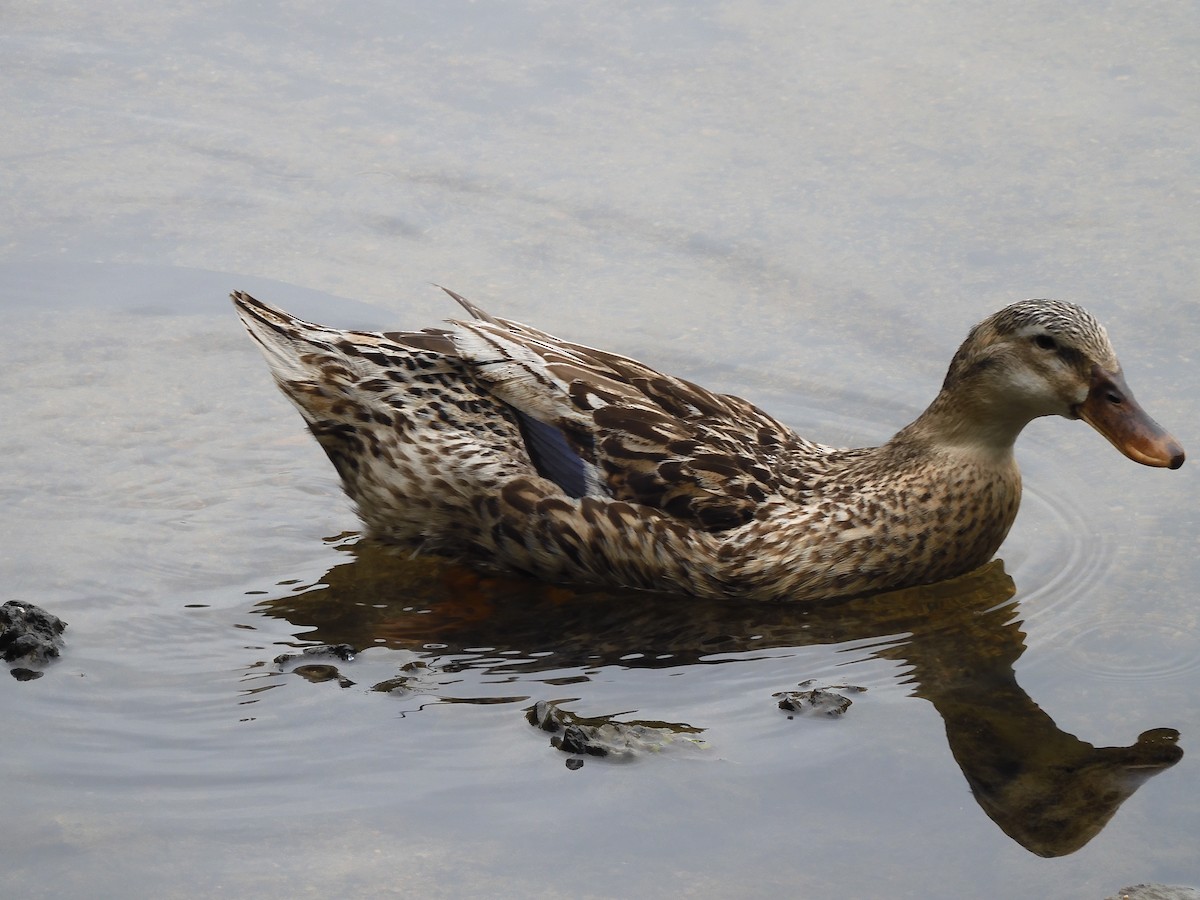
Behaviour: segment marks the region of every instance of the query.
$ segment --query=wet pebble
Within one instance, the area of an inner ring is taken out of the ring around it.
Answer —
[[[298,675],[313,683],[321,683],[333,681],[337,682],[340,687],[345,688],[353,686],[354,682],[342,675],[335,666],[324,664],[307,664],[298,666],[291,670],[293,674]]]
[[[564,752],[584,756],[631,758],[649,751],[656,751],[681,741],[694,745],[704,744],[698,737],[702,730],[685,724],[616,721],[607,716],[585,718],[560,708],[556,703],[540,701],[526,711],[526,720],[536,727],[551,734],[551,746]]]
[[[844,714],[852,704],[851,700],[842,693],[862,693],[866,688],[849,685],[838,685],[826,687],[814,687],[815,681],[804,681],[797,686],[802,690],[779,692],[772,695],[777,699],[779,708],[794,715],[838,717]]]
[[[43,674],[28,666],[41,666],[58,657],[64,645],[62,636],[67,624],[52,614],[34,605],[17,601],[8,601],[0,607],[0,654],[6,662],[25,664],[11,669],[12,677],[25,681],[34,679]]]
[[[307,660],[329,658],[336,658],[346,662],[352,661],[357,653],[350,644],[333,644],[331,645],[320,645],[304,648],[298,652],[281,654],[273,659],[276,664],[283,665],[301,660]]]

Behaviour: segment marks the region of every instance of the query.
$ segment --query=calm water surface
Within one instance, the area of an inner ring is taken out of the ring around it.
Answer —
[[[5,12],[5,208],[0,237],[0,500],[4,597],[40,604],[69,621],[65,657],[34,682],[0,682],[5,809],[1,856],[6,896],[497,896],[1102,897],[1137,881],[1200,885],[1199,690],[1195,465],[1167,473],[1134,466],[1079,423],[1037,421],[1018,446],[1028,493],[999,562],[953,584],[804,609],[573,591],[390,556],[362,543],[330,467],[271,381],[224,298],[235,287],[339,327],[423,327],[454,312],[428,281],[445,283],[496,311],[750,398],[812,438],[841,445],[882,441],[922,409],[970,324],[1014,298],[1048,295],[1085,302],[1108,325],[1140,401],[1195,451],[1200,145],[1200,22],[1184,8],[1120,4],[1013,13],[978,4],[883,3],[866,11],[750,3],[639,6],[444,3],[420,12],[360,1],[331,12],[292,5],[166,10],[136,0],[119,8],[64,4]],[[634,752],[602,758],[564,753],[525,718],[538,700],[592,721],[640,725]],[[842,718],[788,716],[774,696],[805,683],[862,688]],[[275,659],[317,642],[357,647],[355,659]]]

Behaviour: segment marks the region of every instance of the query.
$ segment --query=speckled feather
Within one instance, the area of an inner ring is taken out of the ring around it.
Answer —
[[[599,583],[704,596],[799,600],[862,593],[949,578],[978,566],[994,555],[1016,516],[1022,486],[1010,445],[960,441],[954,391],[969,397],[980,372],[996,367],[990,346],[1028,329],[1048,330],[1082,356],[1116,361],[1102,328],[1078,307],[1046,301],[1018,303],[977,326],[952,362],[945,388],[928,412],[881,448],[833,449],[804,439],[745,400],[709,391],[624,357],[570,343],[523,325],[491,316],[449,291],[474,318],[419,332],[341,332],[297,319],[239,292],[233,298],[250,333],[263,348],[277,383],[297,407],[337,469],[371,536],[549,580]],[[583,487],[569,492],[529,435],[541,429],[568,448]]]

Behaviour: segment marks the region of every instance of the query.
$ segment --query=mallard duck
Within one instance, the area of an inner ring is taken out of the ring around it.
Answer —
[[[841,450],[806,440],[747,401],[716,393],[628,358],[564,341],[528,326],[492,316],[452,291],[447,291],[472,318],[417,332],[341,331],[305,322],[240,292],[231,295],[243,322],[265,354],[273,375],[330,458],[371,537],[555,582],[591,583],[701,596],[802,600],[862,594],[939,581],[986,564],[1003,542],[1018,511],[1022,485],[1012,446],[1024,426],[1036,417],[1054,415],[1086,421],[1131,459],[1149,466],[1178,468],[1185,458],[1181,446],[1139,407],[1128,388],[1104,328],[1082,307],[1047,299],[1011,304],[974,327],[954,356],[940,392],[922,415],[880,447]]]

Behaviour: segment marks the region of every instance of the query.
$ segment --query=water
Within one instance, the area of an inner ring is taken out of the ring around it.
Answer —
[[[37,681],[2,683],[5,894],[117,896],[629,896],[653,891],[700,896],[1102,897],[1137,881],[1200,884],[1194,739],[1200,679],[1193,465],[1165,473],[1134,466],[1079,423],[1037,421],[1018,445],[1028,492],[1002,564],[947,588],[813,609],[701,604],[549,588],[389,557],[361,544],[331,468],[272,383],[224,297],[234,287],[339,327],[423,327],[455,312],[429,281],[443,282],[495,311],[752,399],[812,438],[843,445],[883,440],[931,398],[952,352],[972,322],[1014,298],[1048,295],[1084,302],[1108,325],[1140,402],[1193,450],[1197,203],[1197,22],[1184,11],[1117,5],[1020,12],[901,3],[858,10],[749,4],[641,7],[442,4],[422,10],[359,2],[332,13],[289,6],[169,10],[133,4],[10,10],[2,43],[7,97],[0,280],[5,346],[0,374],[0,554],[7,598],[39,603],[70,622],[64,658]],[[524,716],[540,700],[582,716],[647,723],[663,745],[624,761],[586,757],[576,770]],[[773,695],[807,682],[864,687],[841,719],[787,717]],[[354,660],[274,661],[310,643],[346,641],[363,650]],[[1058,843],[1030,830],[1029,797],[1066,809]],[[991,772],[1023,772],[997,792]]]

